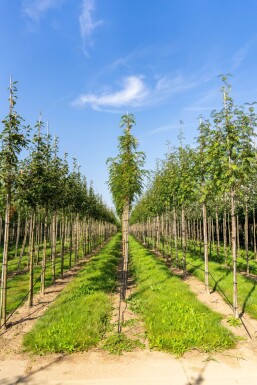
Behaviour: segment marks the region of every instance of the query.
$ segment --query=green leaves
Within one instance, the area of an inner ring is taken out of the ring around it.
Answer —
[[[231,88],[226,76],[222,76],[223,84],[222,90],[223,106],[221,110],[212,112],[209,120],[201,118],[198,130],[197,145],[196,149],[184,145],[182,136],[179,137],[179,145],[170,149],[164,161],[158,161],[156,170],[153,174],[147,190],[142,199],[136,206],[132,214],[133,224],[137,218],[140,222],[146,220],[147,216],[155,216],[173,208],[185,207],[188,212],[195,213],[194,217],[198,218],[200,204],[206,201],[209,210],[211,206],[220,206],[225,192],[229,191],[233,188],[236,192],[238,199],[242,190],[254,184],[257,172],[257,156],[254,142],[257,118],[252,105],[237,107],[230,95]]]
[[[135,151],[138,145],[136,138],[131,135],[130,131],[135,122],[134,115],[130,114],[128,115],[123,115],[120,126],[124,128],[124,134],[118,138],[118,143],[119,153],[117,157],[108,159],[107,163],[109,171],[109,179],[108,184],[111,191],[117,211],[120,215],[127,202],[132,203],[136,197],[141,194],[143,187],[143,182],[146,171],[141,168],[144,166],[145,155],[144,153]]]

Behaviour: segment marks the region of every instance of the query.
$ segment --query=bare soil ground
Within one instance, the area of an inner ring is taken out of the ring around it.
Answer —
[[[63,280],[58,280],[55,286],[47,288],[45,296],[36,295],[34,308],[28,308],[26,304],[12,317],[12,325],[5,333],[0,336],[0,385],[26,384],[31,385],[74,385],[78,384],[93,385],[192,385],[205,384],[212,385],[220,383],[227,385],[236,384],[257,385],[257,321],[243,313],[241,327],[230,327],[226,321],[233,313],[230,307],[217,292],[206,295],[204,285],[194,277],[188,276],[185,281],[200,300],[214,310],[224,315],[224,325],[229,328],[237,335],[241,337],[236,348],[225,352],[208,355],[195,350],[187,353],[182,358],[178,359],[169,354],[156,351],[152,351],[148,348],[129,353],[125,353],[121,356],[113,356],[99,349],[93,349],[88,352],[69,355],[65,354],[54,354],[43,356],[35,356],[22,351],[22,336],[29,331],[37,320],[76,273],[77,268],[66,274]],[[143,325],[139,318],[124,303],[123,312],[124,321],[134,319],[138,320],[133,324],[122,329],[130,337],[141,335],[144,341],[144,330]],[[119,294],[115,294],[114,299],[114,313],[113,322],[117,322]],[[134,290],[133,284],[130,284],[129,291]]]

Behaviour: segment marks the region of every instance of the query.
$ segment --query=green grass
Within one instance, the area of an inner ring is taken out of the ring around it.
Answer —
[[[225,264],[224,246],[221,244],[219,255],[217,253],[217,246],[215,242],[215,246],[212,245],[210,253],[210,246],[208,249],[210,260],[216,262]],[[240,250],[237,250],[237,263],[238,271],[242,272],[246,272],[247,268],[247,265],[245,251],[242,247]],[[200,253],[200,248],[198,244],[194,246],[194,242],[189,240],[188,243],[188,248],[189,252],[196,256],[200,258],[203,256],[203,244]],[[251,274],[257,274],[257,262],[255,259],[253,251],[249,250],[248,254],[249,258],[249,269]],[[231,248],[227,247],[227,253],[226,262],[228,267],[232,269],[233,265],[233,262]]]
[[[8,290],[7,295],[7,313],[11,313],[21,302],[28,292],[29,288],[29,272],[27,271],[20,274],[15,275],[12,277],[8,277],[7,282],[7,286]],[[42,266],[34,266],[34,280],[35,284],[34,289],[34,293],[39,292],[40,286],[40,276],[42,272]],[[51,262],[47,260],[47,266],[45,274],[45,287],[50,286],[52,282],[52,277]],[[61,261],[59,257],[56,260],[56,278],[60,277],[61,269]],[[64,271],[67,271],[69,268],[69,253],[65,255],[64,262]],[[74,264],[74,252],[72,258],[72,267]]]
[[[120,251],[120,245],[121,237],[118,233],[95,257],[94,255],[85,267],[62,292],[54,303],[37,322],[31,332],[26,335],[24,339],[24,345],[25,349],[36,353],[59,352],[70,352],[86,350],[95,345],[101,340],[107,329],[112,309],[112,304],[109,294],[115,290],[116,286],[117,269]]]
[[[231,257],[230,255],[228,261],[230,265],[227,267],[222,264],[223,260],[221,253],[220,260],[213,249],[212,256],[209,261],[209,284],[213,291],[218,291],[228,303],[232,306],[233,302],[233,273],[231,269]],[[257,319],[257,282],[251,278],[238,273],[237,275],[238,299],[238,303],[244,313],[245,311],[253,317]],[[204,268],[204,262],[203,257],[200,253],[199,248],[193,249],[195,248],[188,247],[187,258],[187,271],[199,279],[204,282],[205,277]],[[239,271],[245,270],[245,262],[241,255],[238,259],[238,267]],[[182,265],[182,251],[179,249],[179,261],[181,267]],[[251,261],[253,268],[256,263],[255,261]],[[175,249],[173,249],[173,256],[175,256]],[[170,250],[170,246],[167,250],[167,254]],[[172,263],[175,263],[174,259]],[[202,252],[203,254],[203,247]]]
[[[145,347],[143,343],[141,343],[139,339],[132,339],[128,337],[123,333],[122,332],[120,333],[116,333],[111,335],[104,341],[103,350],[107,351],[111,354],[118,355],[122,355],[123,352],[130,352],[136,349],[137,348],[143,348]]]
[[[179,356],[189,350],[196,348],[202,351],[220,351],[234,346],[236,338],[225,328],[221,324],[222,317],[208,308],[197,300],[196,296],[190,291],[188,287],[180,278],[173,276],[163,262],[142,246],[134,239],[130,237],[131,268],[137,284],[137,288],[136,292],[129,300],[133,309],[141,314],[145,323],[148,338],[151,348],[155,348],[173,353]]]
[[[7,287],[8,291],[7,296],[7,314],[11,313],[23,300],[27,294],[29,290],[29,273],[27,269],[27,264],[28,256],[25,254],[22,259],[21,267],[21,271],[13,276],[9,274],[7,281]],[[48,245],[47,252],[47,256],[45,276],[45,287],[51,286],[52,282],[52,273],[51,252],[50,245]],[[35,294],[39,292],[40,288],[40,276],[42,272],[41,262],[42,256],[42,246],[39,256],[39,266],[34,265],[34,283],[35,281],[34,292]],[[8,265],[8,274],[16,272],[18,264],[19,258],[20,257],[14,258],[15,252],[14,248],[11,248],[8,258],[10,258]],[[61,274],[61,259],[60,255],[61,247],[60,241],[57,242],[55,267],[56,273],[56,280]],[[69,270],[69,264],[70,254],[67,246],[64,256],[64,272]],[[75,262],[75,254],[76,253],[72,252],[71,259],[71,266],[74,266]],[[79,255],[81,258],[81,249]]]
[[[227,268],[216,262],[210,261],[209,264],[209,283],[212,290],[217,291],[223,296],[225,300],[231,304],[233,303],[233,273],[230,268]],[[253,317],[257,319],[257,292],[256,288],[257,282],[242,275],[238,272],[237,276],[238,298],[238,302],[243,312],[247,312]],[[193,257],[192,252],[187,256],[187,270],[199,279],[204,282],[204,262],[202,259]]]

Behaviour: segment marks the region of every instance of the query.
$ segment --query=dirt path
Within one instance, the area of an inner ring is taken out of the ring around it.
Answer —
[[[229,327],[225,320],[232,315],[232,310],[217,292],[207,295],[203,283],[190,276],[185,281],[201,301],[225,316],[224,324],[244,339],[239,341],[237,348],[220,353],[210,355],[201,353],[195,350],[186,354],[180,359],[176,359],[172,355],[147,349],[125,354],[119,357],[111,355],[98,349],[94,349],[88,352],[69,355],[65,354],[55,354],[44,356],[33,356],[22,351],[21,343],[23,335],[32,328],[35,322],[43,313],[67,283],[71,280],[76,271],[68,273],[63,280],[59,280],[55,286],[47,289],[47,294],[43,297],[35,296],[35,306],[30,310],[25,304],[13,320],[13,327],[9,329],[0,337],[0,385],[26,384],[31,385],[74,385],[78,384],[93,385],[196,385],[204,384],[215,385],[219,383],[227,385],[238,384],[257,385],[257,321],[244,314],[242,319],[244,324],[239,327]],[[128,307],[124,308],[123,321],[129,325],[122,329],[130,337],[141,335],[144,339],[144,328],[139,318]],[[114,297],[114,313],[113,322],[117,322],[118,300],[118,295]],[[132,282],[128,290],[128,296],[135,289]],[[132,324],[126,321],[135,320]]]
[[[111,321],[114,327],[114,331],[118,330],[119,306],[121,306],[120,312],[121,328],[121,332],[125,334],[129,339],[139,340],[143,345],[148,346],[148,342],[147,341],[143,322],[139,315],[135,313],[127,302],[123,301],[120,302],[120,293],[118,292],[113,295],[113,306],[114,310],[113,313],[113,317]],[[126,294],[126,298],[128,298],[134,293],[135,289],[135,285],[133,280],[130,276],[128,279],[128,284]]]

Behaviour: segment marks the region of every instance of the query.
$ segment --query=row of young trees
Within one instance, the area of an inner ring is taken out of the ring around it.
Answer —
[[[149,187],[134,209],[131,217],[132,231],[146,241],[147,236],[154,235],[156,242],[160,243],[160,233],[164,239],[168,234],[172,246],[170,251],[175,250],[175,259],[178,263],[178,249],[180,240],[183,256],[181,264],[186,275],[186,265],[187,245],[190,240],[203,242],[203,246],[205,265],[205,281],[206,291],[209,292],[209,279],[208,262],[211,244],[215,241],[218,254],[221,249],[221,240],[223,244],[225,261],[227,254],[227,246],[230,245],[233,259],[233,298],[234,316],[238,318],[237,287],[237,259],[240,241],[244,243],[247,269],[249,274],[249,236],[252,236],[251,242],[256,253],[256,231],[255,216],[257,185],[257,153],[254,139],[257,120],[253,104],[247,104],[243,106],[236,106],[231,96],[231,87],[226,76],[222,76],[223,84],[222,90],[223,98],[223,105],[220,111],[213,111],[209,119],[200,118],[197,141],[197,146],[193,147],[184,144],[180,134],[180,145],[170,148],[164,161],[158,163],[156,171],[151,179]],[[250,227],[249,220],[250,211],[252,222]]]
[[[60,259],[62,276],[64,268],[64,255],[69,251],[69,267],[71,267],[72,255],[74,261],[90,252],[96,245],[101,243],[116,231],[116,218],[114,214],[104,203],[99,195],[94,192],[92,183],[88,185],[85,177],[81,175],[80,168],[75,158],[70,171],[66,154],[61,159],[58,149],[58,140],[45,131],[44,124],[40,118],[33,129],[25,125],[23,119],[15,110],[17,95],[16,84],[10,81],[9,113],[3,121],[3,129],[0,135],[1,144],[0,158],[0,241],[3,248],[3,255],[1,279],[0,316],[2,327],[6,327],[6,319],[7,315],[6,306],[8,285],[7,284],[8,275],[12,269],[8,273],[8,265],[16,261],[17,270],[21,269],[23,259],[27,251],[27,266],[29,270],[29,305],[33,306],[33,288],[35,284],[34,265],[42,264],[41,283],[41,294],[45,292],[45,274],[48,261],[51,265],[52,275],[52,283],[56,278],[56,258]],[[15,249],[14,254],[10,254],[10,249]],[[23,150],[25,155],[20,157]]]

